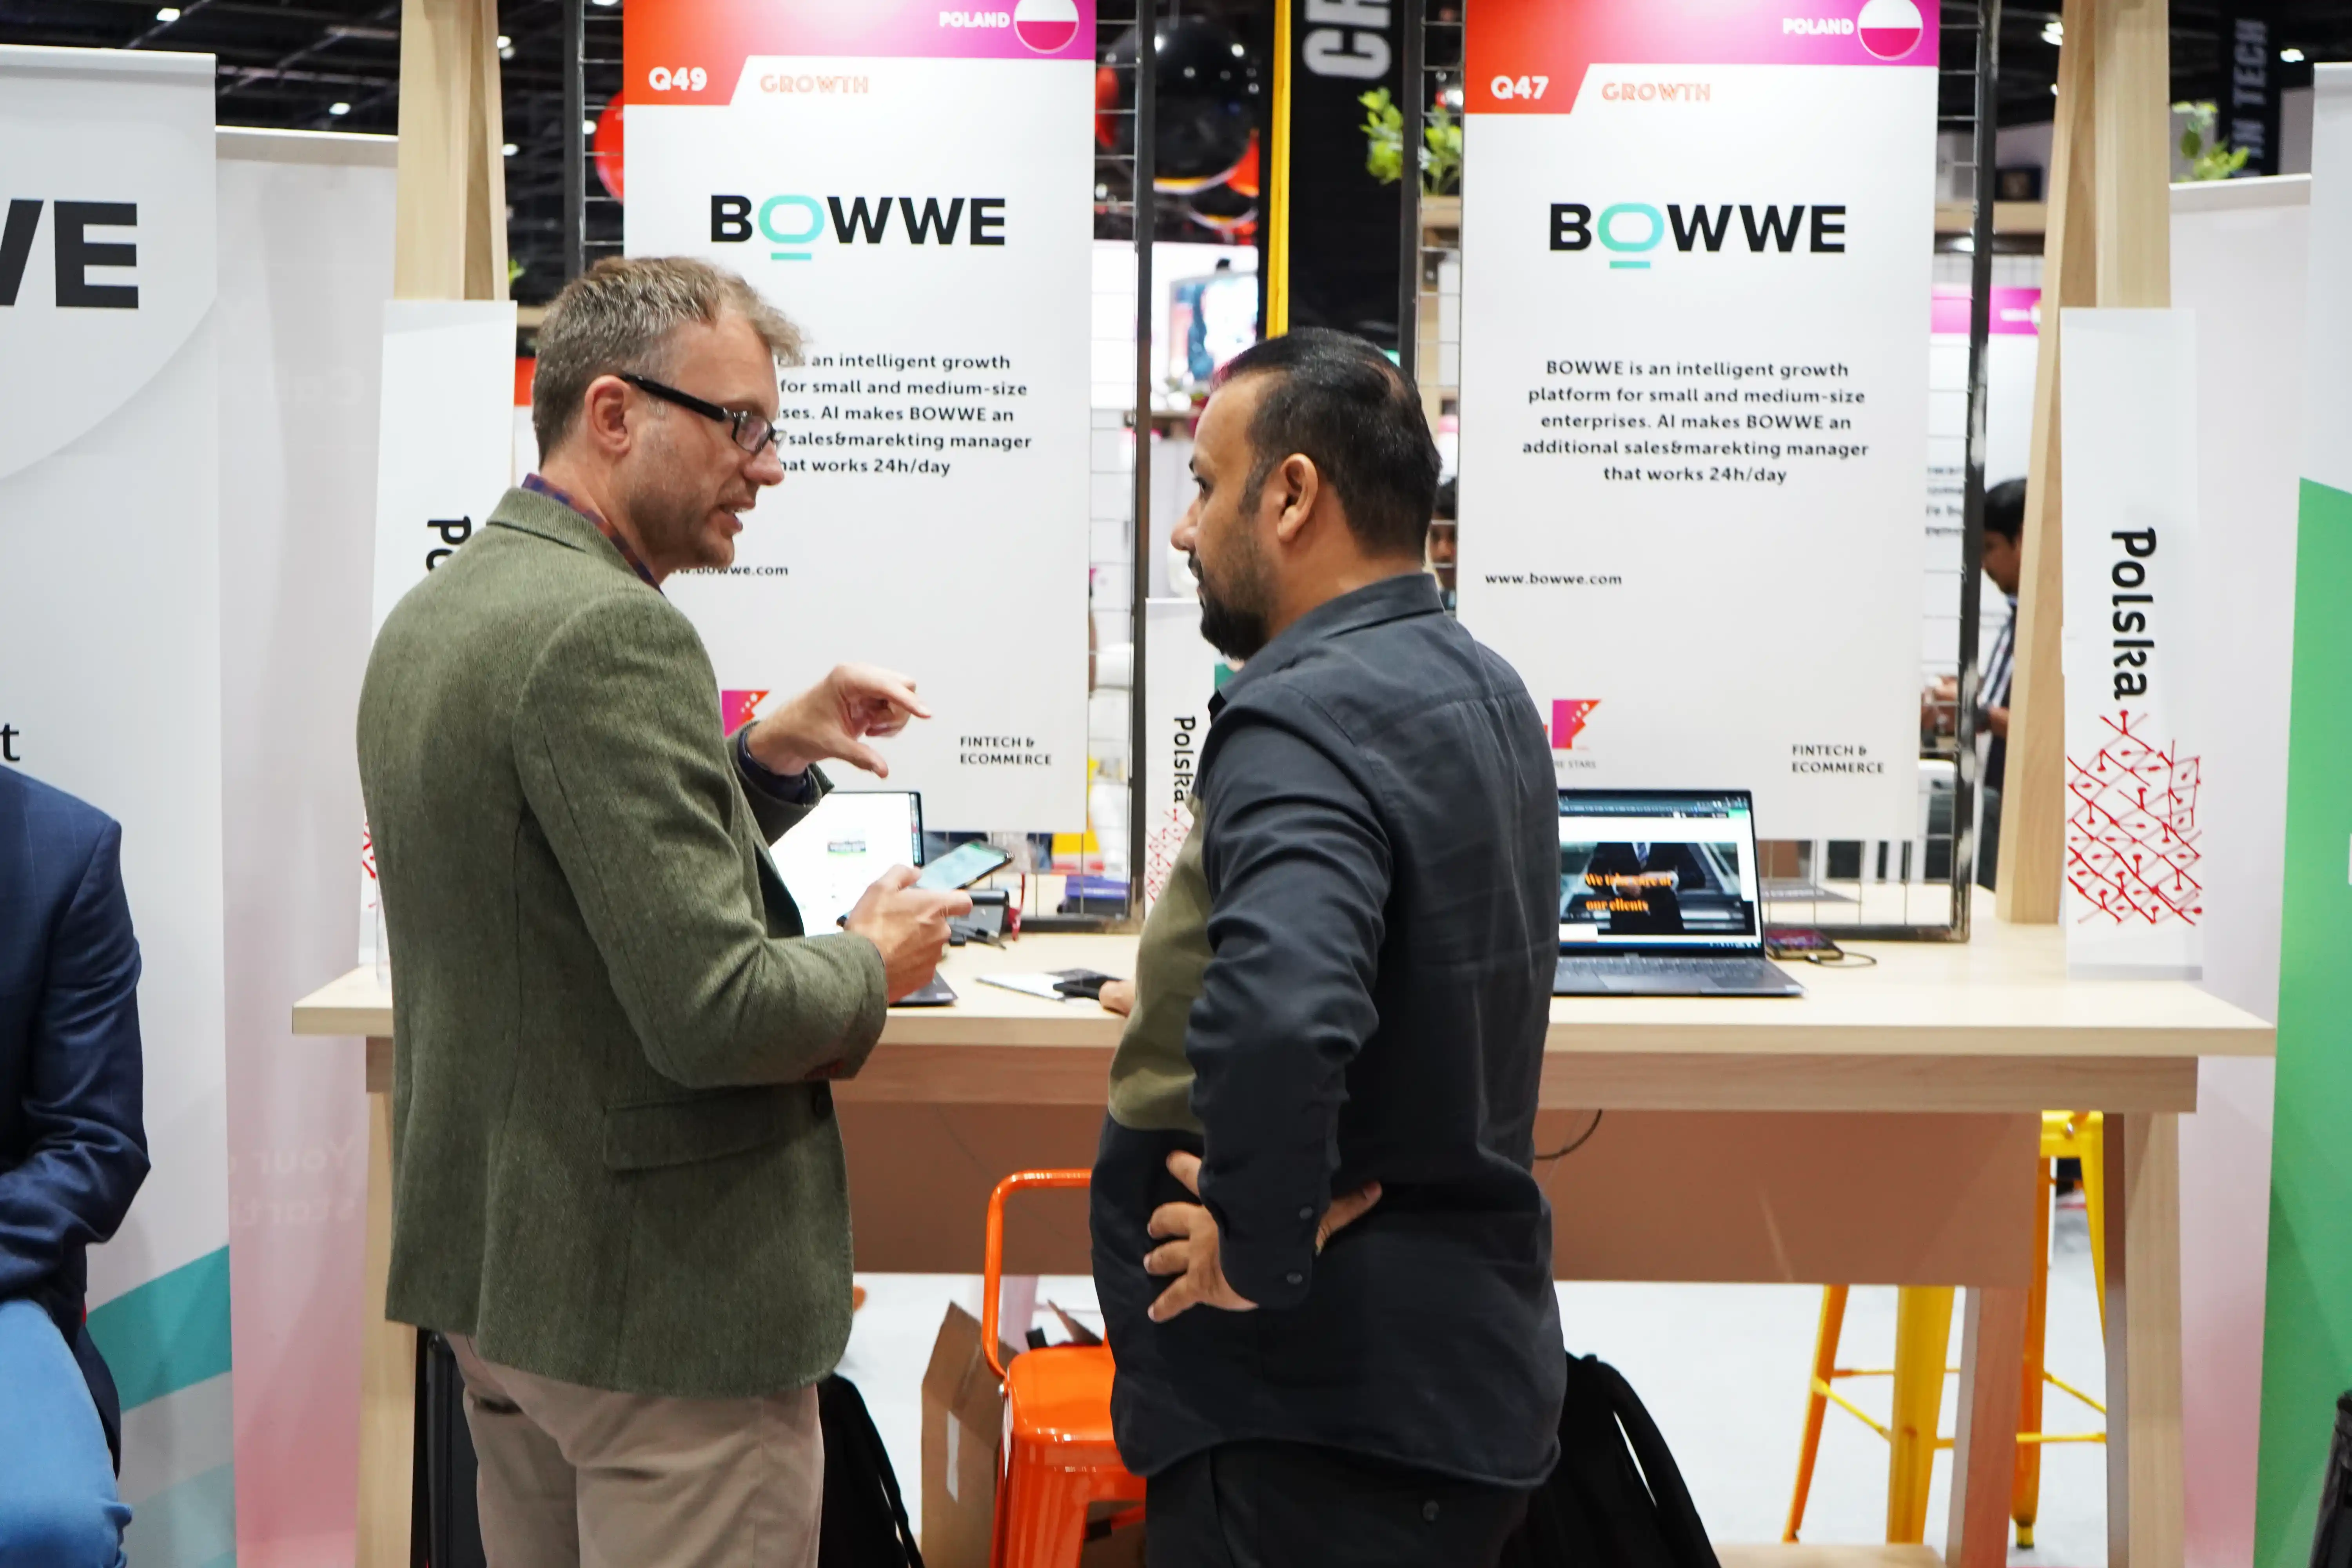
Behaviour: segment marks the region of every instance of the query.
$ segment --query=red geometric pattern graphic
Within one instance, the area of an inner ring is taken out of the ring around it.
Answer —
[[[2067,758],[2070,808],[2066,826],[2066,873],[2070,884],[2093,910],[2084,920],[2107,919],[2116,925],[2156,926],[2200,923],[2203,891],[2195,873],[2201,858],[2197,813],[2202,761],[2150,742],[2141,731],[2148,721],[2121,711],[2100,720],[2105,733],[2099,750],[2088,759]]]
[[[1181,804],[1172,804],[1166,808],[1160,821],[1147,832],[1145,889],[1147,900],[1155,902],[1161,896],[1171,875],[1174,864],[1192,826],[1191,808]]]

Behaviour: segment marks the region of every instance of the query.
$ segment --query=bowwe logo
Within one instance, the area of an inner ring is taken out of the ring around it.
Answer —
[[[1573,751],[1576,738],[1588,724],[1591,713],[1600,704],[1600,700],[1557,700],[1552,703],[1551,746],[1556,751]]]
[[[137,268],[136,243],[98,242],[88,234],[91,228],[136,229],[138,219],[135,203],[56,200],[20,197],[8,200],[0,226],[0,307],[16,307],[45,205],[50,210],[53,229],[55,303],[58,308],[136,310],[140,292],[135,283],[92,281],[90,270]]]
[[[1553,252],[1580,253],[1592,250],[1596,237],[1612,269],[1648,269],[1652,264],[1651,255],[1671,238],[1673,252],[1721,254],[1728,238],[1736,254],[1742,241],[1750,254],[1800,252],[1838,256],[1846,252],[1847,206],[1843,204],[1800,204],[1783,207],[1770,204],[1701,204],[1618,202],[1595,210],[1589,203],[1558,202],[1549,205],[1549,247]]]
[[[782,248],[770,252],[772,260],[810,260],[814,244],[830,238],[837,247],[883,244],[896,219],[909,247],[950,247],[961,241],[968,247],[1001,247],[1006,244],[1006,197],[950,197],[943,207],[939,196],[913,197],[775,195],[759,202],[745,195],[714,195],[710,198],[710,241],[715,244],[747,243],[758,236]]]

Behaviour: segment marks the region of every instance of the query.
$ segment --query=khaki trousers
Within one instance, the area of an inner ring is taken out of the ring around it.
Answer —
[[[465,1410],[478,1459],[478,1506],[488,1568],[813,1568],[817,1561],[824,1454],[814,1387],[759,1398],[698,1400],[625,1394],[579,1386],[485,1363],[464,1336],[450,1337],[466,1384]]]

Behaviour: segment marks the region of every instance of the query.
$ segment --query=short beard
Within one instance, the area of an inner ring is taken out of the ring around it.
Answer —
[[[1213,648],[1236,662],[1245,662],[1264,648],[1269,640],[1270,595],[1264,559],[1255,535],[1245,531],[1239,533],[1236,558],[1232,563],[1233,581],[1221,586],[1211,585],[1196,551],[1192,556],[1192,567],[1198,583],[1202,636]],[[1255,505],[1245,502],[1244,518],[1255,514]]]
[[[703,537],[704,508],[690,483],[666,483],[657,476],[632,487],[625,498],[629,518],[649,563],[659,562],[673,569],[719,564],[709,559]]]

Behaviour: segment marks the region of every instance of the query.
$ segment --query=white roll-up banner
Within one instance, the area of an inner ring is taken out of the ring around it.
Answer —
[[[782,377],[783,484],[761,496],[727,570],[678,574],[664,586],[702,633],[723,690],[799,690],[844,659],[879,664],[910,675],[937,717],[887,742],[892,784],[922,792],[927,827],[1075,831],[1086,823],[1089,290],[1094,179],[1095,24],[1093,0],[1023,0],[1002,10],[843,5],[822,0],[643,0],[624,17],[628,152],[625,243],[631,255],[696,254],[739,271],[804,331],[808,363]]]
[[[504,490],[516,480],[513,404],[517,312],[512,302],[394,300],[384,302],[377,468],[371,637],[406,593],[473,537]],[[359,962],[375,963],[379,924],[371,840],[362,837]]]
[[[1563,785],[1751,788],[1760,829],[1770,838],[1908,837],[1916,829],[1922,549],[1919,485],[1927,457],[1937,33],[1914,0],[1832,0],[1800,16],[1766,0],[1582,0],[1574,5],[1472,0],[1467,8],[1462,375],[1460,612],[1466,626],[1517,665],[1549,722]]]
[[[1196,599],[1185,598],[1147,599],[1146,668],[1143,684],[1146,746],[1140,776],[1146,816],[1146,860],[1143,889],[1147,910],[1164,890],[1177,856],[1192,826],[1191,801],[1211,720],[1210,701],[1232,673],[1232,668],[1200,635],[1201,606]]]
[[[88,801],[122,824],[122,873],[142,958],[143,1118],[152,1167],[119,1235],[89,1254],[89,1331],[110,1363],[124,1405],[121,1495],[134,1510],[125,1549],[138,1568],[223,1562],[235,1553],[224,1022],[220,575],[217,479],[214,62],[210,56],[0,47],[0,553],[8,591],[0,619],[0,762]],[[0,1389],[0,1423],[20,1419]]]
[[[393,289],[396,168],[393,137],[294,131],[223,130],[216,135],[221,527],[224,833],[231,1224],[241,1552],[247,1564],[297,1568],[352,1562],[358,1461],[361,1324],[382,1314],[362,1291],[368,1110],[359,1040],[295,1039],[288,1003],[350,966],[355,942],[350,874],[362,809],[352,726],[367,653],[383,303]]]
[[[2066,800],[2063,910],[2070,968],[2196,976],[2201,967],[2202,854],[2199,823],[2202,742],[2197,721],[2198,392],[2195,318],[2185,310],[2067,309],[2063,313],[2065,372],[2060,384],[2066,455],[2063,474]]]

